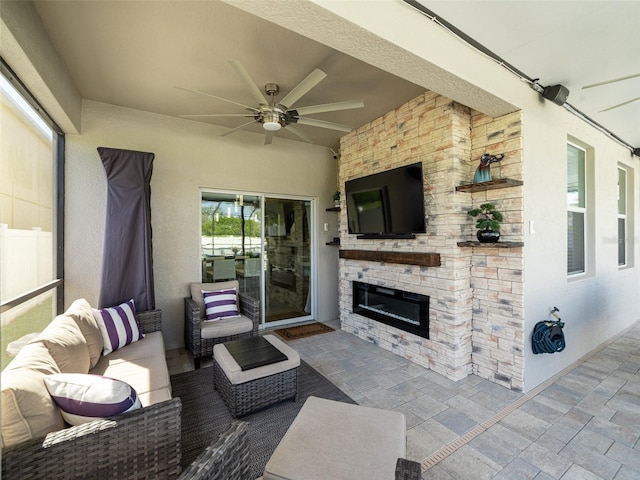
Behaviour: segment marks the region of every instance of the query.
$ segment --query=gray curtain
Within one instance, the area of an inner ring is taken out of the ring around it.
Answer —
[[[150,197],[151,193],[150,184],[152,173],[154,154],[150,153],[99,147],[98,151],[107,177],[108,191],[101,288],[99,303],[100,308],[116,305],[133,298],[138,312],[155,309],[155,299],[152,262],[152,239]]]

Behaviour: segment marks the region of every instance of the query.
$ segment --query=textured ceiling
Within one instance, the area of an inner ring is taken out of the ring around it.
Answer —
[[[425,89],[229,5],[215,1],[177,2],[74,2],[46,1],[36,3],[36,7],[56,49],[67,66],[83,98],[166,115],[222,113],[245,113],[242,107],[176,89],[174,85],[202,91],[254,107],[255,100],[229,63],[230,59],[240,61],[262,91],[265,83],[274,82],[280,86],[281,98],[316,68],[323,70],[328,76],[296,103],[297,107],[352,100],[364,100],[365,108],[308,115],[313,118],[359,127],[422,93]],[[299,124],[298,129],[302,130],[318,144],[337,149],[342,132]],[[216,117],[197,120],[231,128],[246,122],[245,118]],[[275,136],[300,140],[284,128]],[[262,133],[262,126],[255,124],[245,130]]]
[[[529,1],[525,0],[493,1],[464,0],[444,1],[419,0],[420,3],[530,77],[546,86],[560,84],[568,88],[570,93],[567,102],[631,145],[640,148],[640,27],[640,0],[608,1],[573,0],[569,1]],[[636,77],[590,88],[582,87],[634,75]],[[617,105],[622,106],[606,111],[601,111]]]
[[[351,100],[364,100],[365,108],[309,115],[314,118],[359,127],[422,93],[427,87],[470,105],[463,96],[471,91],[476,99],[482,93],[457,84],[458,80],[432,70],[419,72],[421,65],[399,65],[396,57],[396,70],[415,84],[225,3],[214,1],[46,1],[34,2],[51,39],[83,98],[166,115],[222,113],[245,113],[243,107],[172,88],[178,86],[199,90],[246,105],[255,106],[255,100],[227,60],[239,60],[262,91],[264,83],[278,83],[282,97],[317,67],[329,75],[298,102],[296,107]],[[640,101],[605,112],[598,111],[640,96],[640,77],[582,91],[584,85],[640,72],[640,31],[637,27],[640,11],[640,1],[561,1],[547,2],[522,0],[500,1],[421,1],[421,3],[532,78],[539,78],[542,85],[564,84],[570,91],[568,102],[630,144],[640,147]],[[315,143],[337,149],[342,132],[298,125]],[[197,120],[225,127],[220,133],[246,122],[244,118],[215,117]],[[300,139],[283,129],[274,138]],[[295,8],[295,3],[270,4],[272,9]],[[261,125],[254,124],[246,130],[261,133]],[[457,91],[458,98],[446,89]]]

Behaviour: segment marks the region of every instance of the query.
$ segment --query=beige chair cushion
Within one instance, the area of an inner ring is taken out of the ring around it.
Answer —
[[[239,287],[239,283],[236,279],[231,281],[208,283],[195,283],[190,286],[191,297],[199,307],[200,311],[200,318],[205,319],[205,309],[202,291],[215,291],[233,288],[235,288],[237,293]]]
[[[236,385],[286,371],[300,366],[300,358],[298,353],[283,342],[273,335],[265,335],[264,338],[282,353],[287,356],[287,360],[243,371],[228,351],[224,344],[220,344],[214,345],[213,354],[216,361],[232,384]]]
[[[84,299],[76,299],[70,306],[64,314],[74,319],[81,331],[87,343],[89,351],[91,368],[93,368],[102,356],[104,344],[102,335],[89,303]]]
[[[51,398],[45,386],[44,377],[49,374],[61,373],[49,350],[40,342],[26,345],[2,373],[0,381],[1,388],[2,446],[6,447],[19,444],[31,439],[44,437],[48,433],[60,430],[66,426],[59,410]]]
[[[90,356],[88,346],[86,340],[76,322],[70,317],[63,315],[56,317],[32,343],[39,342],[46,346],[59,368],[61,373],[88,373],[90,366]]]
[[[240,334],[250,332],[253,328],[253,322],[247,317],[243,315],[235,317],[229,317],[212,321],[201,320],[201,338],[207,339],[212,338],[217,338]]]

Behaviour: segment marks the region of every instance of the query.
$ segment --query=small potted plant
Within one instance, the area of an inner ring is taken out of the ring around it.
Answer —
[[[339,190],[335,190],[337,191],[333,194],[334,206],[336,207],[340,207],[340,192]]]
[[[477,237],[481,243],[494,243],[498,241],[500,237],[500,224],[503,220],[502,214],[496,209],[495,205],[488,203],[480,204],[480,207],[467,211],[468,215],[474,217],[479,217],[476,221],[476,228],[478,228]]]

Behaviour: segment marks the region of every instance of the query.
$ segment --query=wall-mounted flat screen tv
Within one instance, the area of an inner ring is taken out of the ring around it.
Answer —
[[[345,185],[348,226],[348,232],[369,238],[384,237],[411,237],[417,233],[426,233],[424,209],[424,186],[422,168],[422,162],[412,164],[371,175],[347,181]]]

